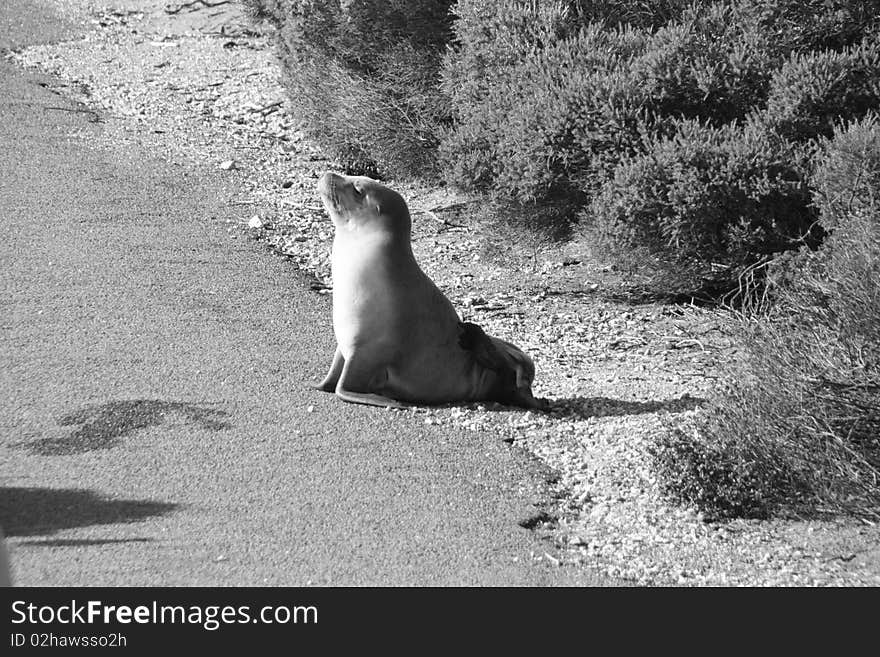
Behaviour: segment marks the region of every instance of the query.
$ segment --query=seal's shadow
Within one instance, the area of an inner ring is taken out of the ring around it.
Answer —
[[[566,398],[549,399],[550,405],[547,414],[554,416],[578,419],[634,415],[661,412],[678,413],[694,409],[706,403],[704,399],[686,394],[678,398],[665,400],[637,401],[622,400],[605,397],[592,397],[578,396]]]
[[[64,489],[8,487],[0,489],[0,526],[6,536],[45,536],[66,529],[96,525],[138,522],[150,517],[168,513],[177,508],[177,504],[146,500],[121,500],[105,498],[93,491],[81,489]]]
[[[686,394],[679,398],[660,401],[631,401],[602,397],[594,397],[578,396],[566,398],[548,398],[549,406],[545,409],[528,409],[491,401],[443,404],[436,407],[440,408],[460,408],[479,409],[492,412],[533,412],[558,417],[581,419],[600,417],[622,416],[654,413],[664,411],[674,413],[692,410],[705,404],[706,400]]]
[[[197,424],[200,428],[215,431],[231,428],[231,424],[224,420],[228,414],[224,411],[190,403],[155,400],[124,400],[89,406],[56,419],[62,427],[81,425],[76,430],[65,436],[44,438],[20,444],[30,452],[44,456],[72,455],[102,449],[108,449],[121,444],[122,440],[139,430],[160,425],[171,416],[176,416],[186,422]]]

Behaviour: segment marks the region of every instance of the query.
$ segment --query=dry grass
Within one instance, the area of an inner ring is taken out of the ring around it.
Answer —
[[[871,115],[866,120],[838,130],[817,170],[815,181],[824,224],[831,234],[819,250],[785,254],[767,265],[768,276],[760,294],[754,289],[742,291],[741,298],[749,301],[731,316],[743,334],[744,359],[732,374],[724,393],[692,425],[674,427],[656,449],[655,460],[670,495],[719,515],[764,515],[780,509],[842,513],[880,517],[880,125]]]

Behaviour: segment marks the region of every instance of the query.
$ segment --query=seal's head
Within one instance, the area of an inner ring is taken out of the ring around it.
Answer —
[[[409,237],[411,229],[411,221],[408,209],[404,200],[398,193],[375,180],[364,176],[348,176],[327,171],[320,179],[317,187],[323,203],[337,229],[370,229],[386,231]]]

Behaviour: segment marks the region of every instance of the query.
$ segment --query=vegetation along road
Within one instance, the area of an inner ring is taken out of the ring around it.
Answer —
[[[358,3],[258,0],[16,0],[0,3],[2,195],[4,283],[0,525],[10,536],[15,578],[20,583],[617,583],[651,585],[878,585],[879,581],[880,271],[880,11],[877,0],[696,0],[521,3],[517,0],[364,0]],[[402,194],[412,211],[415,259],[466,320],[520,347],[535,360],[534,394],[550,401],[545,413],[480,403],[392,411],[351,406],[307,387],[324,375],[332,352],[330,251],[333,230],[315,188],[326,170],[369,173]]]

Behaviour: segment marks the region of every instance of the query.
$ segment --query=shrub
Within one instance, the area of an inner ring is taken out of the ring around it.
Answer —
[[[815,139],[830,135],[835,121],[859,118],[880,105],[880,0],[661,0],[550,0],[542,3],[517,0],[366,0],[359,2],[303,0],[243,0],[252,14],[277,25],[284,83],[292,100],[290,110],[307,135],[339,159],[349,172],[404,177],[437,173],[459,187],[488,194],[495,217],[509,216],[529,225],[557,224],[548,233],[564,233],[580,218],[592,218],[607,244],[649,254],[695,281],[711,274],[719,284],[779,250],[816,243],[822,236],[805,182]]]
[[[831,134],[835,123],[842,117],[852,120],[864,116],[867,111],[880,109],[880,41],[867,40],[838,52],[827,50],[796,53],[777,70],[773,78],[767,106],[767,116],[784,134],[801,141]]]
[[[539,214],[546,206],[555,208],[552,219],[572,222],[623,159],[643,152],[644,137],[670,132],[670,124],[682,117],[700,118],[718,125],[746,116],[754,104],[765,100],[773,56],[755,9],[720,3],[670,12],[679,18],[654,32],[590,21],[607,17],[588,9],[595,3],[554,3],[535,5],[510,0],[498,3],[464,0],[456,5],[456,48],[447,54],[443,67],[443,89],[453,108],[453,126],[441,140],[440,157],[448,181],[459,186],[484,191],[498,199]]]
[[[880,206],[880,151],[877,113],[871,113],[859,122],[855,122],[845,129],[838,126],[835,137],[827,146],[822,159],[813,176],[812,182],[815,189],[816,202],[822,214],[823,221],[830,230],[837,234],[836,240],[849,237],[847,230],[839,231],[840,225],[852,221],[854,217],[867,216]]]
[[[806,285],[801,285],[796,280],[783,279],[790,310],[794,311],[811,299],[819,300],[809,306],[815,316],[805,318],[829,327],[833,349],[814,355],[822,360],[815,370],[823,372],[822,379],[843,388],[873,388],[876,413],[880,411],[880,348],[880,121],[877,114],[871,113],[863,120],[838,129],[814,175],[817,202],[830,235],[820,257],[808,256],[802,262],[794,261],[795,272],[804,272]],[[863,429],[854,427],[846,430],[859,434]]]
[[[528,86],[544,82],[542,75],[548,68],[540,62],[525,63],[527,57],[538,58],[546,45],[552,45],[569,34],[573,28],[569,4],[561,2],[534,5],[510,1],[460,0],[455,7],[455,49],[447,54],[443,64],[441,88],[451,103],[454,125],[441,142],[441,160],[449,180],[463,187],[487,190],[493,185],[499,169],[506,164],[498,154],[500,141],[509,133],[508,122],[518,120],[510,116],[521,104],[532,101],[539,106],[547,94]],[[530,198],[539,184],[527,179],[521,198]],[[519,111],[526,124],[532,118]],[[541,149],[541,143],[523,146]]]
[[[803,498],[809,486],[790,465],[775,444],[765,442],[764,432],[778,430],[755,421],[751,415],[725,413],[726,407],[717,404],[708,411],[709,415],[669,428],[650,449],[654,467],[659,474],[660,488],[667,497],[695,508],[711,519],[737,517],[766,518],[786,503]],[[741,390],[729,390],[727,404],[735,399],[739,408],[754,404],[755,415],[763,420],[768,414],[767,409],[756,404],[770,400],[764,395],[744,396]],[[773,414],[780,413],[778,407],[773,407]]]
[[[282,27],[285,17],[293,6],[292,0],[240,0],[245,13],[255,22],[267,21],[276,27]]]
[[[667,493],[717,515],[766,514],[779,507],[791,505],[876,515],[880,512],[880,291],[880,123],[873,114],[838,131],[826,145],[814,178],[817,202],[830,235],[817,251],[806,249],[780,257],[771,267],[768,305],[758,314],[743,320],[747,335],[745,363],[732,376],[727,392],[694,424],[674,430],[659,445],[654,455]]]
[[[608,99],[625,81],[622,76],[612,78],[608,74],[617,58],[627,60],[641,37],[632,31],[607,31],[595,24],[562,41],[556,41],[523,55],[519,61],[500,65],[504,72],[483,88],[457,84],[458,77],[450,80],[448,68],[446,86],[453,94],[456,124],[453,132],[447,136],[441,148],[441,154],[452,182],[465,187],[494,190],[499,197],[521,202],[546,201],[571,195],[578,196],[581,182],[590,166],[590,156],[603,151],[619,152],[633,136],[621,123],[622,118]],[[466,71],[458,71],[465,79],[472,76]]]
[[[583,22],[596,21],[612,27],[622,24],[640,28],[652,29],[658,28],[679,17],[686,9],[695,4],[694,0],[578,0],[572,4]],[[706,4],[706,2],[697,2],[696,4]]]
[[[718,280],[735,281],[741,272],[770,254],[806,243],[816,246],[822,233],[814,227],[815,217],[806,180],[807,172],[804,152],[755,120],[715,128],[691,119],[675,121],[672,137],[661,137],[648,144],[644,153],[624,160],[590,205],[586,221],[604,242],[624,248],[644,247],[664,261],[680,268],[680,285],[701,287]]]
[[[405,176],[432,171],[435,163],[438,134],[448,116],[439,95],[438,72],[442,54],[451,34],[450,0],[368,0],[360,2],[301,0],[248,0],[252,15],[268,19],[279,27],[278,38],[283,82],[292,101],[289,109],[307,136],[341,160],[351,172]]]
[[[528,3],[515,1],[462,0],[455,6],[454,46],[444,59],[442,88],[452,107],[452,124],[440,140],[440,164],[449,183],[488,194],[513,217],[530,212],[541,222],[570,222],[596,216],[607,244],[662,255],[690,278],[714,267],[719,292],[742,270],[770,254],[821,238],[806,182],[813,139],[830,133],[833,120],[858,118],[877,105],[877,36],[880,23],[875,2],[821,0],[744,0],[687,4],[598,1]]]
[[[645,52],[633,62],[633,73],[652,110],[658,117],[699,118],[717,125],[745,117],[755,105],[763,103],[766,97],[770,74],[777,56],[769,35],[762,24],[760,14],[751,3],[731,4],[720,2],[704,7],[695,4],[683,12],[679,19],[658,30],[646,45]]]
[[[759,13],[765,30],[780,53],[803,52],[811,50],[841,50],[862,40],[866,35],[877,32],[880,22],[880,0],[748,0]]]

